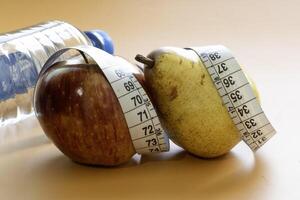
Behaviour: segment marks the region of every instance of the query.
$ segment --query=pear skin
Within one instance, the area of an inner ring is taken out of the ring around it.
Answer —
[[[240,135],[220,97],[216,88],[212,81],[210,76],[196,53],[190,50],[186,50],[181,48],[166,47],[152,52],[148,57],[155,61],[154,67],[149,67],[145,66],[144,70],[145,78],[145,83],[149,93],[155,104],[163,126],[167,132],[171,140],[189,152],[200,157],[209,158],[220,156],[230,151],[241,139]]]

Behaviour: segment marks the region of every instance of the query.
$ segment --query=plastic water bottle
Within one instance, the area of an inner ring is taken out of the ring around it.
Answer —
[[[0,36],[0,127],[11,122],[17,121],[27,116],[32,113],[32,100],[33,90],[38,77],[39,72],[46,61],[53,53],[62,48],[79,45],[92,45],[113,54],[113,45],[109,36],[104,31],[96,30],[82,32],[73,26],[67,23],[59,21],[51,21],[46,23],[37,25],[9,33],[4,34]],[[77,55],[67,54],[65,60]]]

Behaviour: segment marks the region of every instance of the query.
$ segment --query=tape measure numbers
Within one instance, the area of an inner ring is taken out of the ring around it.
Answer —
[[[101,69],[111,86],[119,102],[126,120],[134,147],[137,153],[142,154],[154,152],[164,152],[169,150],[169,140],[160,123],[159,119],[150,99],[143,88],[133,74],[128,72],[128,68],[132,68],[131,64],[122,58],[113,56],[97,48],[89,46],[77,46],[79,47],[66,48],[59,51],[52,55],[46,63],[41,71],[41,75],[54,63],[56,59],[64,53],[70,50],[76,50],[89,56],[94,60]]]
[[[226,47],[222,46],[210,46],[206,47],[186,48],[197,53],[212,79],[223,101],[223,103],[226,107],[230,116],[241,135],[244,142],[254,151],[258,149],[263,145],[275,134],[275,130],[267,118],[260,105],[252,89],[250,84],[237,61]]]

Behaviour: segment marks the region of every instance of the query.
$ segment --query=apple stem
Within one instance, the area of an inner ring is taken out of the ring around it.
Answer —
[[[141,63],[142,63],[148,67],[152,68],[154,66],[155,62],[155,61],[142,55],[138,54],[135,56],[135,60]]]

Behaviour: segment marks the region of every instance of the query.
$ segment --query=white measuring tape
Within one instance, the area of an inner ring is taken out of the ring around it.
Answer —
[[[169,140],[161,125],[156,112],[148,96],[143,88],[133,74],[128,72],[128,69],[132,69],[132,64],[119,57],[113,56],[97,48],[90,46],[78,46],[76,47],[66,48],[58,51],[49,58],[43,67],[40,73],[40,76],[57,60],[59,56],[70,50],[76,50],[91,57],[95,61],[102,71],[112,88],[119,102],[126,120],[134,147],[137,153],[142,154],[156,152],[164,152],[169,150]]]
[[[230,116],[240,133],[245,143],[254,151],[258,149],[270,139],[275,134],[275,130],[267,118],[260,105],[252,89],[250,84],[237,61],[226,47],[222,46],[210,46],[206,47],[200,47],[186,48],[197,53],[211,77],[227,109]]]

